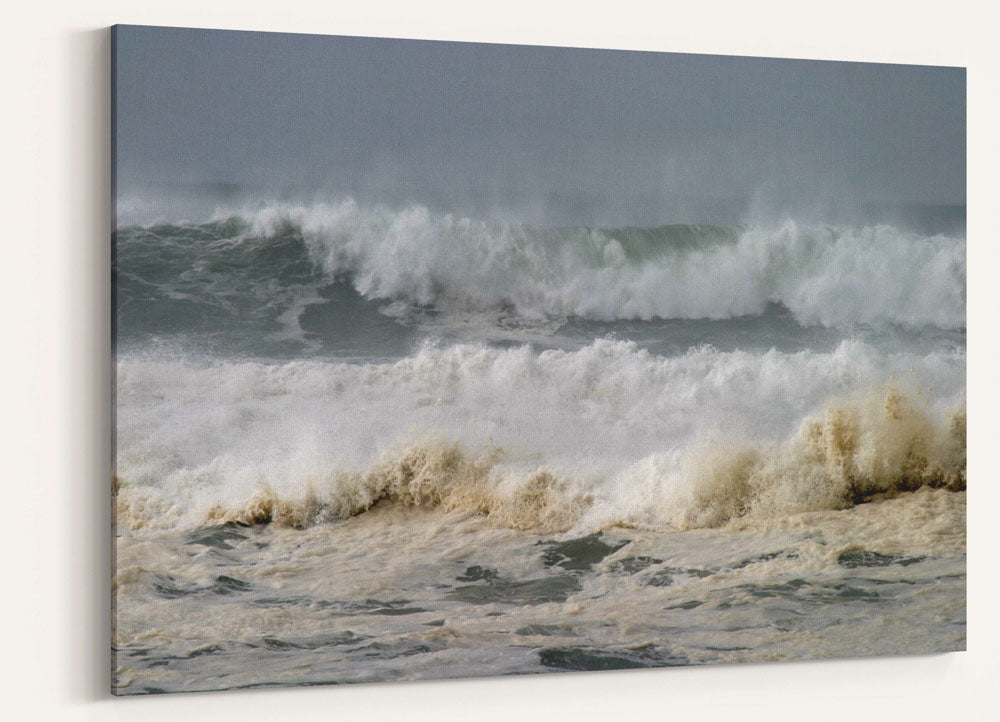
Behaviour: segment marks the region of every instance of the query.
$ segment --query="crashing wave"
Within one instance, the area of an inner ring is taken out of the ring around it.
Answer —
[[[890,386],[830,402],[822,415],[806,419],[794,436],[778,444],[752,446],[744,444],[720,445],[685,451],[679,458],[653,454],[621,470],[606,486],[595,486],[545,467],[515,474],[498,463],[504,454],[500,448],[483,457],[468,453],[458,443],[435,440],[390,449],[366,471],[338,471],[322,489],[311,484],[296,496],[282,496],[265,484],[244,503],[228,507],[217,503],[204,517],[203,523],[275,524],[300,527],[350,518],[384,501],[410,506],[478,514],[499,525],[542,533],[579,527],[638,526],[681,529],[739,526],[800,513],[844,509],[879,497],[926,489],[966,490],[966,419],[964,406],[938,421],[927,409],[925,401]],[[114,489],[120,522],[143,527],[141,504],[134,503],[141,492],[117,477]]]
[[[576,317],[597,321],[667,319],[722,319],[763,313],[770,303],[786,306],[801,324],[846,327],[861,324],[965,328],[966,246],[964,238],[919,235],[884,225],[861,227],[803,225],[790,220],[773,227],[664,226],[655,228],[546,228],[438,215],[419,205],[398,211],[348,200],[338,204],[273,204],[237,214],[223,214],[212,223],[183,227],[124,228],[118,230],[118,265],[125,282],[139,278],[147,285],[172,284],[165,295],[216,303],[225,298],[225,274],[235,275],[251,296],[264,288],[272,295],[254,301],[265,305],[318,274],[327,280],[346,279],[364,298],[446,309],[477,311],[508,307],[526,319]]]

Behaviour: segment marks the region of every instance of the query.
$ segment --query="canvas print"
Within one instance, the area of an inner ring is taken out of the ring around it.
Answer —
[[[961,68],[127,26],[112,29],[114,409],[113,693],[120,695],[948,652],[966,648],[966,390],[965,71]]]

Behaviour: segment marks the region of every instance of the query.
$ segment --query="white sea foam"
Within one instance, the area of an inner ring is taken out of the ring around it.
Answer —
[[[881,491],[950,484],[964,464],[964,426],[951,413],[964,410],[965,358],[961,352],[889,353],[848,339],[832,352],[721,352],[706,346],[672,358],[654,356],[629,342],[601,339],[576,352],[489,348],[481,345],[426,346],[395,363],[357,365],[314,360],[277,363],[200,361],[136,356],[121,358],[118,367],[118,521],[128,527],[196,526],[210,518],[273,519],[295,524],[356,514],[382,498],[488,513],[503,524],[519,527],[559,528],[615,524],[713,526],[756,511],[778,514],[829,507]]]
[[[732,229],[698,226],[668,226],[650,229],[543,229],[514,224],[480,222],[451,215],[437,215],[419,205],[401,210],[361,206],[352,200],[337,204],[273,204],[238,213],[249,225],[248,234],[267,237],[298,229],[316,263],[332,276],[349,277],[355,288],[367,298],[477,310],[508,306],[527,318],[574,316],[596,320],[671,318],[727,318],[761,313],[769,303],[783,303],[802,323],[846,327],[858,324],[920,326],[959,329],[965,326],[966,246],[964,238],[919,235],[884,225],[859,228],[803,225],[790,220],[770,227]]]

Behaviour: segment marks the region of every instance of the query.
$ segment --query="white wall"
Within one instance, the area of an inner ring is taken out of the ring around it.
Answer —
[[[471,2],[366,0],[354,6],[316,0],[179,0],[152,2],[19,0],[4,9],[0,176],[4,212],[0,235],[0,292],[2,296],[2,488],[7,507],[0,530],[3,542],[0,631],[0,708],[6,719],[216,719],[224,717],[444,720],[625,719],[994,719],[1000,655],[997,615],[998,509],[995,406],[1000,399],[998,258],[998,118],[1000,89],[997,17],[978,2],[782,2],[775,0],[682,3],[682,9],[620,1],[599,3],[499,0],[482,9]],[[190,26],[959,65],[969,67],[969,317],[970,513],[969,652],[939,656],[612,673],[229,693],[114,700],[107,695],[108,575],[107,505],[109,252],[107,219],[108,26],[116,22]]]

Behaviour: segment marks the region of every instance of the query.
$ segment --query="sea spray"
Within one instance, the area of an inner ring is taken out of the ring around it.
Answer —
[[[506,308],[524,319],[580,318],[598,321],[668,319],[721,319],[762,314],[771,303],[785,306],[801,324],[845,328],[860,325],[965,328],[966,240],[943,235],[925,236],[883,225],[860,227],[800,224],[792,219],[767,226],[736,227],[673,225],[651,228],[548,228],[435,214],[420,205],[401,209],[360,205],[350,198],[338,204],[269,204],[236,212],[220,211],[217,219],[201,225],[128,227],[116,231],[123,302],[155,292],[179,305],[173,322],[184,324],[186,303],[236,311],[232,321],[239,327],[257,318],[275,320],[265,311],[294,308],[296,298],[316,302],[316,287],[344,279],[364,298],[448,311],[481,312]]]
[[[727,443],[676,449],[670,454],[654,453],[624,466],[608,480],[588,472],[586,465],[576,468],[504,466],[504,449],[497,447],[480,457],[453,441],[430,439],[389,448],[367,470],[327,469],[322,481],[308,480],[305,488],[287,487],[281,495],[265,482],[249,499],[230,507],[216,502],[197,523],[239,522],[243,524],[274,523],[298,527],[339,520],[364,512],[382,501],[448,511],[462,510],[514,528],[548,532],[574,528],[585,531],[616,525],[682,529],[719,526],[812,511],[842,509],[880,496],[927,488],[966,489],[964,406],[937,419],[926,398],[891,385],[828,401],[820,416],[805,418],[797,432],[785,441],[750,445],[734,437]],[[143,491],[118,478],[116,489],[119,519],[137,528],[145,525]],[[211,499],[211,486],[203,492]]]

